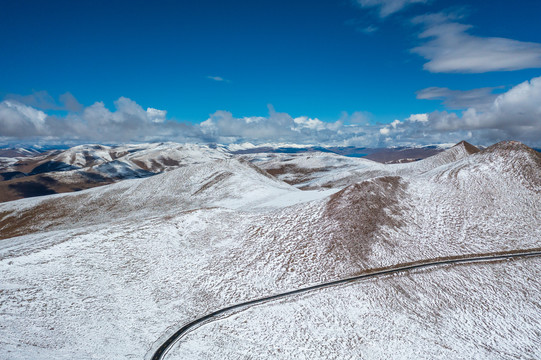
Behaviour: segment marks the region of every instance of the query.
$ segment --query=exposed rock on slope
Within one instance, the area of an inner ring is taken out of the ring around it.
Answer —
[[[291,209],[285,209],[268,217],[253,236],[266,242],[279,253],[277,263],[288,263],[290,268],[324,268],[333,277],[346,276],[370,267],[377,267],[424,258],[506,250],[522,247],[537,247],[541,238],[541,195],[539,191],[539,178],[525,177],[528,173],[541,174],[537,153],[525,147],[510,152],[507,148],[496,151],[490,149],[470,154],[462,144],[441,154],[435,160],[426,159],[427,164],[390,165],[381,172],[402,175],[380,176],[349,185],[325,201]],[[308,277],[301,270],[293,276]],[[360,171],[359,179],[369,175]],[[351,182],[355,177],[351,176],[346,179]]]
[[[323,215],[324,221],[329,222],[329,226],[325,232],[326,238],[322,239],[327,242],[327,246],[329,253],[339,254],[344,257],[341,261],[358,264],[367,262],[373,256],[372,247],[377,239],[376,234],[384,226],[393,228],[400,227],[402,215],[399,200],[404,198],[406,184],[400,177],[384,176],[351,185],[331,196],[325,207]]]

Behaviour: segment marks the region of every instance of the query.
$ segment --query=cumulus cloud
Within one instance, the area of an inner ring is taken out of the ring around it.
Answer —
[[[386,136],[390,134],[392,129],[396,130],[399,125],[403,123],[400,120],[396,119],[394,121],[380,129],[380,134],[384,135]],[[409,117],[412,118],[413,115]],[[416,122],[414,121],[413,121],[411,122]]]
[[[151,122],[156,123],[161,123],[165,122],[166,118],[167,111],[163,110],[160,110],[153,108],[148,107],[146,111],[147,115]]]
[[[328,124],[316,118],[310,118],[306,116],[302,116],[293,119],[294,123],[301,128],[306,128],[312,130],[320,131],[326,129]]]
[[[417,92],[417,99],[436,100],[441,100],[446,107],[450,109],[457,110],[471,108],[475,108],[479,110],[486,110],[494,101],[498,95],[494,93],[494,90],[499,89],[493,87],[468,90],[464,91],[458,90],[453,90],[443,87],[428,87]]]
[[[429,142],[457,141],[461,139],[468,139],[479,144],[488,144],[498,141],[508,139],[520,140],[532,146],[541,146],[541,76],[524,82],[497,96],[489,106],[484,106],[479,108],[471,107],[458,114],[453,112],[437,111],[426,114],[426,120],[420,122],[418,116],[412,117],[393,126],[386,125],[379,131],[396,141],[409,141],[413,143],[419,139],[423,138]]]
[[[420,113],[422,114],[412,114],[405,120],[412,122],[427,122],[428,120],[428,115],[424,113]]]
[[[286,142],[313,143],[335,141],[340,136],[343,125],[340,120],[330,123],[306,116],[302,116],[294,118],[288,114],[276,112],[272,106],[269,106],[269,117],[234,117],[230,112],[224,111],[218,111],[211,115],[206,121],[202,122],[200,126],[202,131],[208,139],[214,139],[214,141],[227,143],[232,142],[252,141],[259,142]]]
[[[444,14],[430,14],[414,18],[412,22],[425,26],[425,30],[419,34],[419,38],[427,41],[420,46],[413,48],[411,51],[424,57],[428,62],[423,65],[424,69],[436,73],[481,73],[493,71],[510,71],[531,68],[541,68],[541,44],[496,37],[478,37],[468,33],[472,26],[450,21],[457,17]]]
[[[166,120],[166,111],[152,108],[145,110],[135,102],[122,96],[115,103],[116,110],[112,111],[106,108],[103,102],[97,102],[79,112],[70,112],[67,116],[48,115],[42,111],[14,100],[5,100],[0,103],[0,138],[5,140],[37,138],[44,138],[51,142],[75,141],[82,142],[94,141],[101,142],[154,141],[163,140],[185,140],[196,135],[196,129],[180,123]]]
[[[370,8],[374,7],[379,9],[379,17],[384,18],[403,9],[409,5],[416,3],[426,3],[428,0],[358,0],[356,1],[362,8]]]
[[[6,137],[25,138],[34,136],[45,135],[45,120],[47,116],[44,112],[38,110],[31,107],[12,100],[6,100],[1,102],[0,103],[0,136]]]
[[[485,89],[470,90],[463,92],[442,88],[431,88],[421,91],[419,96],[426,98],[440,98],[447,101],[454,96],[454,101],[469,106],[460,112],[444,111],[412,114],[404,119],[397,119],[388,124],[377,124],[371,118],[371,114],[365,112],[343,113],[337,121],[329,122],[310,116],[293,116],[275,111],[271,105],[267,116],[253,116],[237,117],[227,111],[216,111],[200,124],[188,125],[167,119],[167,111],[149,107],[145,109],[131,99],[121,97],[115,103],[115,109],[108,109],[103,102],[97,102],[78,112],[70,112],[67,116],[49,115],[43,111],[13,100],[0,101],[0,143],[13,143],[16,139],[33,143],[36,139],[51,143],[76,143],[91,142],[114,143],[160,141],[168,140],[185,142],[222,143],[290,143],[320,145],[374,147],[392,145],[412,145],[456,142],[466,139],[476,144],[485,145],[507,139],[520,140],[531,146],[541,146],[541,76],[515,86],[503,93],[496,95]]]

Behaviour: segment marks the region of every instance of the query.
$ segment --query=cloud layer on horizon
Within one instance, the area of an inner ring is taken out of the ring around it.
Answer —
[[[269,116],[234,117],[231,112],[220,110],[210,115],[208,119],[199,124],[187,124],[167,119],[167,111],[150,108],[145,109],[130,99],[121,96],[115,103],[115,111],[108,110],[102,102],[97,102],[77,112],[68,112],[66,116],[48,115],[44,109],[38,109],[12,99],[0,101],[0,144],[29,143],[72,144],[90,142],[114,143],[168,141],[230,144],[249,141],[255,144],[282,142],[304,144],[369,147],[449,143],[467,140],[475,144],[484,145],[507,139],[522,141],[531,146],[541,147],[541,76],[518,85],[499,95],[492,93],[493,88],[486,88],[460,91],[443,88],[430,88],[419,91],[417,96],[422,99],[442,99],[449,109],[460,109],[462,112],[440,111],[424,114],[413,114],[406,119],[396,120],[389,124],[379,124],[369,121],[369,114],[364,112],[344,113],[341,118],[333,122],[325,122],[313,117],[303,116],[293,117],[286,113],[278,113],[269,105]]]
[[[67,116],[48,115],[43,111],[15,100],[13,98],[0,102],[0,143],[12,142],[16,140],[27,142],[38,140],[43,143],[63,143],[98,142],[112,143],[150,141],[158,141],[163,138],[183,140],[188,139],[194,135],[192,127],[178,122],[166,120],[166,111],[150,108],[146,110],[130,99],[121,96],[115,103],[116,110],[112,111],[106,108],[103,102],[97,102],[90,106],[86,107],[79,112],[68,112]]]
[[[423,139],[436,143],[443,142],[450,138],[468,140],[476,144],[486,145],[499,141],[509,139],[521,141],[531,146],[541,146],[541,76],[524,82],[497,96],[489,106],[467,108],[459,114],[446,111],[435,111],[420,119],[410,118],[387,125],[379,131],[388,137],[387,141],[391,143],[409,141],[414,143]]]

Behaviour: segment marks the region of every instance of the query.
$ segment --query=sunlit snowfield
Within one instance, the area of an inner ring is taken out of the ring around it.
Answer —
[[[330,171],[321,171],[325,164],[290,170],[310,191],[302,191],[258,169],[270,165],[263,160],[251,163],[207,149],[189,149],[198,154],[197,161],[149,178],[129,180],[85,191],[0,203],[1,234],[0,251],[0,346],[8,359],[138,358],[149,356],[163,338],[189,320],[234,303],[357,274],[367,269],[438,257],[532,248],[539,247],[541,236],[541,166],[538,154],[518,143],[502,143],[473,155],[462,144],[421,162],[393,166],[352,159],[342,161],[348,166],[336,166],[340,159],[328,159]],[[241,357],[321,358],[346,357],[462,358],[472,356],[504,358],[513,353],[526,358],[540,352],[539,263],[538,258],[478,265],[463,265],[413,272],[320,291],[274,303],[266,304],[195,330],[169,354],[234,359]],[[297,168],[312,161],[294,155]]]
[[[535,358],[540,352],[539,305],[541,298],[541,286],[537,279],[541,269],[539,259],[523,259],[510,261],[448,266],[438,269],[424,269],[316,291],[287,299],[256,306],[200,327],[188,334],[168,355],[167,359],[214,359],[218,356],[231,359],[271,358],[276,359],[394,359],[449,359],[482,358],[490,359]]]

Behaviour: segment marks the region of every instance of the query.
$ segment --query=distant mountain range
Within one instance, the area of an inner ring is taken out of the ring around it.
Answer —
[[[173,143],[153,143],[147,144],[120,146],[90,145],[81,145],[66,149],[52,149],[41,151],[35,148],[18,148],[0,149],[0,202],[9,201],[29,197],[77,191],[116,182],[120,180],[147,177],[198,161],[194,152],[226,158],[237,155],[264,154],[288,154],[321,153],[334,154],[367,159],[383,163],[403,163],[417,161],[436,154],[444,150],[446,146],[431,146],[411,148],[396,148],[380,149],[349,147],[328,147],[271,145],[262,147],[251,146],[195,145],[185,145]]]
[[[395,163],[416,161],[433,155],[450,147],[450,145],[434,145],[414,147],[375,148],[353,147],[355,146],[339,147],[305,146],[299,145],[295,146],[279,145],[259,146],[248,146],[244,148],[238,146],[231,149],[232,153],[237,154],[272,153],[284,153],[289,154],[309,152],[322,152],[331,153],[351,157],[365,158],[379,162],[386,163]]]

